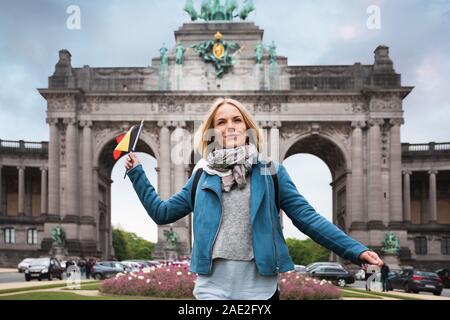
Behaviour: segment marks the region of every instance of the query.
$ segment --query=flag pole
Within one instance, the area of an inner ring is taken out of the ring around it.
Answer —
[[[138,130],[138,132],[136,136],[134,143],[133,141],[133,145],[131,151],[132,152],[134,152],[137,144],[137,142],[140,136],[142,129],[144,121],[145,120],[142,120]],[[126,177],[126,175],[128,171],[126,168],[124,175],[124,180]]]

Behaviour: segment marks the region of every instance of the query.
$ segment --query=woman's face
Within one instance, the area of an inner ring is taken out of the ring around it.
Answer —
[[[215,138],[221,148],[232,148],[241,146],[245,144],[246,140],[246,132],[247,128],[242,115],[238,108],[230,104],[224,104],[217,109],[214,119]]]

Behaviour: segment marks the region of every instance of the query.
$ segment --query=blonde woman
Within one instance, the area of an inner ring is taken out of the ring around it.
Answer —
[[[261,132],[252,116],[239,101],[224,98],[215,101],[198,132],[198,150],[206,164],[198,181],[194,205],[191,194],[195,173],[191,176],[181,191],[165,201],[161,200],[148,180],[136,155],[131,153],[127,156],[125,166],[137,195],[151,218],[159,225],[172,223],[193,212],[194,241],[191,258],[190,270],[198,275],[193,295],[198,299],[279,299],[278,283],[278,274],[292,270],[294,266],[282,233],[277,203],[298,229],[318,243],[342,257],[358,264],[368,263],[381,266],[383,262],[377,254],[347,235],[315,211],[298,191],[284,166],[280,164],[274,166],[277,175],[279,199],[275,200],[275,181],[270,174],[267,164],[257,158],[263,147]]]

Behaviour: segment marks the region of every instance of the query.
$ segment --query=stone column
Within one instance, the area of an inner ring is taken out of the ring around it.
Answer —
[[[184,121],[177,121],[171,124],[175,126],[172,136],[171,147],[171,162],[174,166],[174,187],[173,194],[178,193],[182,188],[186,182],[185,177],[185,162],[186,152],[190,152],[186,148],[184,133],[185,134],[183,129],[186,125]],[[187,216],[177,221],[173,225],[173,229],[179,236],[179,246],[180,254],[185,255],[190,254],[190,235],[189,231],[190,219],[190,215]]]
[[[2,167],[0,164],[0,216],[2,215],[6,215],[6,210],[3,210],[3,186],[2,181],[3,183],[2,172]]]
[[[25,193],[25,167],[23,166],[17,166],[18,172],[18,215],[24,215],[24,211]]]
[[[430,219],[430,209],[429,211],[430,205],[429,196],[427,190],[427,184],[425,179],[424,179],[422,180],[421,181],[421,205],[420,222],[421,224],[425,224],[429,223]]]
[[[352,177],[351,192],[352,222],[364,222],[364,193],[363,180],[364,176],[363,169],[363,154],[362,133],[362,129],[366,125],[364,121],[353,121],[352,124]]]
[[[42,166],[41,169],[41,214],[46,214],[48,213],[47,206],[47,168],[44,166]]]
[[[184,180],[187,181],[190,177],[190,168],[188,164],[186,167],[185,165],[184,171],[185,169],[184,176]]]
[[[406,170],[404,171],[403,172],[403,199],[404,203],[403,207],[404,211],[404,221],[407,222],[411,222],[411,200],[410,185],[410,181],[411,171]]]
[[[280,162],[280,156],[279,152],[280,148],[279,143],[279,129],[281,126],[281,122],[279,121],[271,121],[270,124],[270,160],[274,161],[278,163]]]
[[[263,160],[268,160],[268,142],[269,144],[268,137],[268,122],[266,121],[261,121],[259,122],[259,126],[260,126],[263,139],[263,150],[261,150],[259,151],[260,155],[260,158]]]
[[[158,192],[161,199],[169,199],[171,191],[170,186],[171,177],[170,148],[170,138],[169,123],[166,121],[158,121],[158,125],[161,129],[160,130],[160,157],[158,165],[159,165],[159,173],[158,177],[160,190]]]
[[[436,183],[436,174],[439,172],[435,170],[430,170],[429,172],[428,170],[429,178],[429,211],[430,223],[437,223],[437,204]]]
[[[373,221],[382,221],[382,190],[381,167],[381,133],[380,126],[384,123],[383,119],[372,119],[368,122],[370,126],[369,131],[369,156],[368,179],[368,222]]]
[[[389,177],[390,185],[389,183],[390,194],[389,196],[390,222],[401,222],[402,220],[402,176],[401,169],[402,171],[401,152],[400,127],[403,123],[403,119],[390,119],[390,162]]]
[[[79,192],[78,177],[79,173],[78,160],[79,155],[78,152],[78,123],[76,119],[72,118],[63,119],[65,124],[67,124],[66,135],[66,205],[67,203],[66,211],[66,215],[73,216],[79,216]]]
[[[96,224],[96,228],[94,228],[94,234],[93,238],[98,240],[97,241],[97,246],[99,242],[99,210],[100,212],[99,203],[99,183],[98,172],[99,168],[97,166],[93,166],[93,199],[94,197],[93,207],[94,219]]]
[[[172,135],[172,139],[171,144],[172,148],[171,153],[171,161],[174,165],[174,188],[173,193],[177,193],[181,190],[185,183],[185,167],[184,160],[185,156],[184,151],[185,148],[183,143],[184,139],[184,131],[183,129],[186,125],[184,121],[178,121],[174,124],[176,127]]]
[[[83,127],[83,147],[82,170],[82,201],[83,205],[82,216],[87,217],[94,222],[93,200],[94,202],[93,193],[93,156],[92,125],[92,121],[82,121],[81,124]]]
[[[58,125],[58,119],[47,119],[47,123],[49,124],[50,128],[49,146],[48,165],[48,181],[49,179],[48,188],[48,213],[54,215],[60,215],[60,137]]]

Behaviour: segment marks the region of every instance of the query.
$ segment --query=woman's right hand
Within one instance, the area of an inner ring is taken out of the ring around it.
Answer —
[[[140,164],[140,162],[138,158],[134,153],[130,152],[126,157],[125,162],[125,167],[127,171],[131,170],[132,169],[138,165]]]

